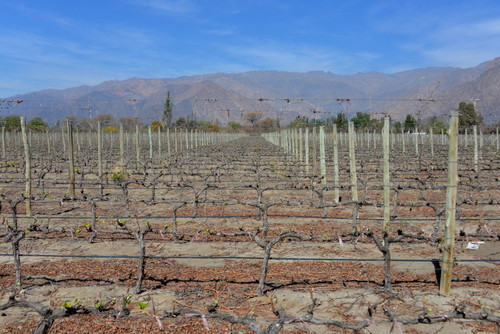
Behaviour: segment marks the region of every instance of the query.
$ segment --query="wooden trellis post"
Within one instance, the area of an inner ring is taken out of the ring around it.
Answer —
[[[50,135],[48,129],[47,129],[45,133],[46,135],[46,140],[47,148],[48,152],[47,152],[50,156],[51,152]]]
[[[386,116],[384,120],[383,137],[383,187],[384,209],[383,215],[384,227],[384,231],[388,233],[390,225],[390,169],[390,161],[389,156],[390,146],[390,134],[389,130],[390,126],[390,118]]]
[[[298,159],[299,163],[302,163],[303,159],[303,129],[301,128],[299,129],[298,130]]]
[[[97,135],[98,155],[98,176],[101,183],[102,179],[103,171],[102,166],[102,146],[103,142],[102,135],[102,131],[101,122],[98,122],[97,125]]]
[[[403,129],[401,129],[401,140],[403,153],[406,153],[405,142],[405,130]]]
[[[167,149],[169,157],[169,160],[172,153],[170,133],[170,129],[171,128],[167,127]]]
[[[21,121],[22,138],[24,147],[25,163],[26,166],[25,171],[25,192],[26,214],[27,216],[31,216],[31,197],[32,193],[31,188],[31,153],[30,146],[27,135],[26,126],[26,121],[25,117],[21,117],[20,121]]]
[[[153,138],[151,125],[149,125],[148,128],[149,146],[149,158],[152,163],[153,160]]]
[[[312,130],[312,175],[315,176],[316,176],[317,168],[317,143],[317,132],[316,127],[313,127]]]
[[[136,125],[135,138],[135,142],[136,160],[136,170],[138,171],[140,167],[140,152],[139,133],[139,125]]]
[[[338,151],[339,137],[338,139],[337,125],[333,123],[333,153],[334,175],[334,199],[335,203],[339,203],[340,197],[340,189],[339,172]]]
[[[123,123],[120,123],[119,128],[119,141],[120,157],[119,161],[120,167],[120,171],[124,171],[125,169],[125,161],[124,154],[125,156],[124,141],[124,130]]]
[[[161,159],[162,151],[161,128],[159,125],[157,128],[158,144],[158,155],[159,159]]]
[[[351,190],[352,194],[352,201],[357,202],[358,200],[357,176],[356,168],[355,147],[355,138],[354,125],[351,120],[348,124],[349,147],[350,169]]]
[[[433,129],[434,128],[430,127],[430,139],[431,153],[431,157],[434,157],[434,142]]]
[[[453,111],[451,117],[448,135],[449,139],[448,172],[446,203],[445,228],[442,264],[440,282],[440,293],[445,296],[450,295],[451,287],[452,272],[454,260],[455,222],[457,194],[458,175],[457,173],[458,165],[458,128],[459,112]]]
[[[64,130],[64,126],[61,126],[61,140],[63,144],[63,151],[66,152],[66,146],[65,137]]]
[[[309,175],[310,168],[309,155],[309,129],[307,128],[305,128],[305,139],[304,137],[305,143],[305,154],[304,159],[305,165],[306,175]]]
[[[5,158],[6,158],[6,137],[5,126],[2,126],[2,157]],[[497,138],[498,136],[498,128],[497,130]]]
[[[500,149],[499,131],[499,128],[496,128],[496,151],[498,152]]]
[[[326,162],[325,141],[325,134],[324,127],[322,126],[320,127],[319,136],[320,160],[320,168],[321,182],[324,187],[328,186],[327,185],[326,172]]]
[[[68,118],[67,123],[67,129],[68,147],[68,151],[69,173],[69,197],[72,199],[76,198],[75,197],[75,174],[74,157],[73,128],[72,123]]]
[[[477,125],[474,125],[473,128],[474,147],[474,168],[476,175],[479,171],[478,164],[479,157],[478,150],[478,140]]]

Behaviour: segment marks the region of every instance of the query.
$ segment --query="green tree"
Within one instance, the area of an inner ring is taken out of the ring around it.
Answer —
[[[469,128],[475,125],[480,126],[483,121],[483,117],[477,113],[473,103],[460,102],[458,110],[459,114],[459,127],[463,129]]]
[[[20,116],[14,115],[11,116],[3,117],[2,122],[5,126],[7,131],[21,131]]]
[[[167,95],[164,106],[162,120],[164,125],[168,127],[170,127],[170,126],[172,119],[172,108],[171,95],[170,90],[168,90]]]
[[[198,124],[197,123],[199,129],[203,131],[210,131],[210,129],[212,126],[212,124],[210,122],[206,121],[199,121]]]
[[[444,132],[446,132],[448,127],[444,121],[440,120],[435,116],[433,116],[426,122],[425,126],[432,129],[434,134],[439,134],[443,131]]]
[[[339,112],[333,122],[336,124],[338,129],[347,129],[348,125],[348,121],[346,116],[343,112]]]
[[[40,117],[35,117],[28,122],[28,128],[35,132],[41,132],[46,130],[48,126],[48,124]]]
[[[404,128],[405,132],[412,131],[414,131],[417,126],[417,120],[410,114],[408,114],[405,119],[404,126]]]
[[[370,126],[372,122],[370,114],[361,112],[357,112],[355,118],[354,116],[351,120],[353,123],[356,129],[362,129],[366,128]]]
[[[227,127],[227,130],[231,132],[240,132],[242,128],[242,125],[240,123],[234,122],[230,122]]]
[[[394,132],[399,133],[400,133],[403,128],[403,124],[401,122],[397,121],[398,122],[393,123],[393,126]]]
[[[288,126],[290,128],[303,128],[309,126],[308,121],[306,118],[306,117],[297,116],[294,120],[289,123]]]

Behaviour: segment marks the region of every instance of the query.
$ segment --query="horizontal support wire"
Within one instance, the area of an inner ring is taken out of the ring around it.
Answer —
[[[259,215],[255,214],[255,215],[198,215],[195,216],[191,215],[176,215],[175,218],[180,219],[205,219],[212,218],[216,219],[233,218],[251,218],[258,219]],[[35,215],[31,216],[17,216],[18,219],[36,219],[71,220],[92,220],[93,216],[40,216]],[[267,217],[284,218],[299,218],[325,220],[352,220],[352,217],[335,217],[292,215],[268,214]],[[103,216],[97,217],[97,220],[106,220],[127,219],[131,220],[136,219],[174,219],[173,215],[168,216]],[[435,218],[394,218],[390,221],[395,223],[402,222],[434,222]],[[500,217],[467,217],[465,218],[457,218],[456,221],[500,221]],[[385,220],[382,218],[357,218],[358,221],[372,221],[376,222]],[[7,221],[10,215],[6,215]]]
[[[270,257],[270,260],[281,261],[301,261],[350,262],[383,262],[385,259],[363,258],[328,258],[290,257]],[[144,257],[151,259],[203,259],[218,260],[222,259],[227,260],[263,260],[265,257],[251,256],[153,256],[149,255]],[[119,255],[78,255],[56,254],[19,254],[23,257],[35,257],[58,258],[98,258],[125,259],[139,259],[139,256]],[[391,262],[441,262],[441,259],[391,259]],[[456,259],[455,262],[500,262],[500,259]],[[0,253],[0,256],[12,256],[12,254],[4,253]]]

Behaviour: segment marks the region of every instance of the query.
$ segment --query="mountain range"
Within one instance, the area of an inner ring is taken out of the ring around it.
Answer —
[[[334,116],[339,112],[345,112],[350,118],[358,112],[367,112],[378,118],[390,114],[394,120],[403,120],[408,113],[422,120],[434,116],[440,119],[446,119],[451,111],[457,108],[460,101],[475,103],[478,111],[487,123],[500,122],[500,57],[492,60],[471,68],[433,67],[412,70],[391,74],[385,74],[376,72],[341,75],[319,71],[303,73],[271,71],[257,71],[227,74],[221,73],[160,79],[136,78],[106,81],[96,86],[82,86],[59,90],[49,89],[8,97],[2,100],[2,117],[9,114],[24,115],[29,119],[38,116],[51,123],[70,115],[85,118],[110,113],[117,117],[139,117],[144,122],[160,120],[168,90],[173,106],[173,119],[189,116],[197,120],[203,120],[224,124],[231,122],[245,123],[245,113],[257,111],[262,113],[262,118],[278,119],[282,125],[299,116],[315,120]],[[21,100],[23,103],[7,102]]]

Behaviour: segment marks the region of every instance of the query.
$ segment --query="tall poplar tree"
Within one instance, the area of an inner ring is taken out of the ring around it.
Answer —
[[[167,95],[164,106],[162,120],[164,125],[168,127],[170,127],[170,126],[172,119],[172,106],[170,90],[168,90]]]

